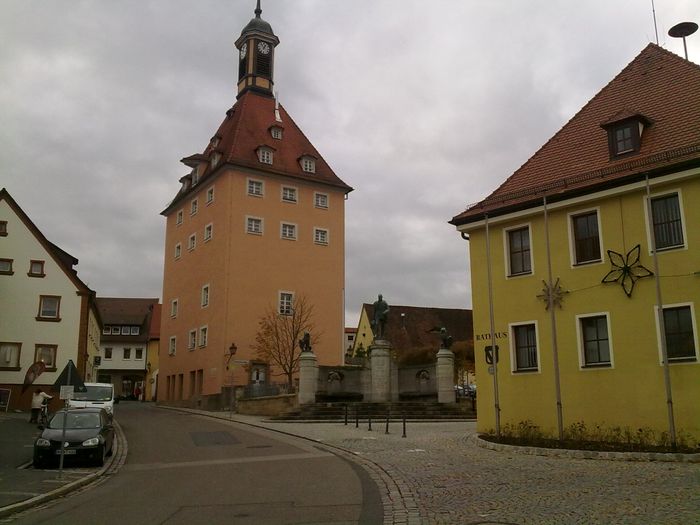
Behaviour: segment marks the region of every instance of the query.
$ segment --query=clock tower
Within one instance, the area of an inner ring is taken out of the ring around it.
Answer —
[[[255,16],[244,28],[235,43],[239,57],[238,82],[238,98],[247,91],[252,90],[272,96],[273,92],[274,50],[279,42],[269,23],[261,18],[262,11],[258,0],[255,12]]]

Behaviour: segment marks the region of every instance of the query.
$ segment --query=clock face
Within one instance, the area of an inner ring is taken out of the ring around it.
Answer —
[[[269,54],[270,50],[270,47],[268,43],[264,42],[259,42],[257,48],[258,46],[258,50],[261,54],[265,55]]]
[[[247,51],[247,44],[245,43],[244,42],[240,49],[240,58],[243,59],[246,57]]]

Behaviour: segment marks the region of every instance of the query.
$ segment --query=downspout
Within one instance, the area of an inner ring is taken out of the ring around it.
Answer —
[[[498,355],[495,343],[495,328],[493,292],[490,241],[490,235],[488,214],[485,214],[486,257],[489,303],[490,337],[490,341],[492,349],[493,363],[493,375],[494,405],[496,429],[496,436],[500,438],[500,409],[498,385]]]
[[[657,306],[657,317],[660,334],[661,347],[665,386],[668,417],[669,431],[672,447],[675,451],[677,443],[674,415],[671,382],[667,351],[667,346],[664,315],[663,314],[663,305],[660,280],[659,263],[657,254],[655,232],[651,204],[650,186],[648,173],[645,173],[645,177],[647,204],[647,215],[649,223],[651,246],[654,265]]]
[[[553,300],[554,286],[552,275],[551,253],[550,244],[548,222],[548,213],[546,196],[543,197],[544,219],[545,235],[547,262],[548,278],[547,308],[550,312],[553,364],[555,384],[558,435],[560,441],[563,440],[563,416],[561,392],[559,362],[556,323],[555,305]]]

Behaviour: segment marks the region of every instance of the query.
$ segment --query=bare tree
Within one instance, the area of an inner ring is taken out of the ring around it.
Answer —
[[[310,332],[312,345],[316,344],[320,334],[315,333],[313,317],[313,305],[310,304],[305,296],[301,295],[293,299],[290,313],[280,313],[278,309],[269,307],[259,322],[259,328],[253,347],[259,359],[277,366],[287,378],[288,385],[292,387],[294,374],[298,372],[301,350],[299,346],[299,341],[303,336],[304,332]]]

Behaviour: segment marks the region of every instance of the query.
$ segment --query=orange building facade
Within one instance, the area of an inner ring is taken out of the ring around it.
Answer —
[[[351,188],[339,179],[272,94],[275,47],[280,42],[256,9],[256,15],[244,29],[236,43],[239,57],[238,99],[203,152],[182,160],[192,171],[180,179],[182,187],[170,205],[161,213],[166,217],[165,254],[158,391],[158,402],[215,407],[225,403],[232,390],[254,383],[282,383],[285,379],[275,367],[259,359],[253,348],[261,317],[272,309],[284,315],[295,300],[304,297],[313,308],[314,350],[321,364],[342,364],[344,347],[344,205]]]

